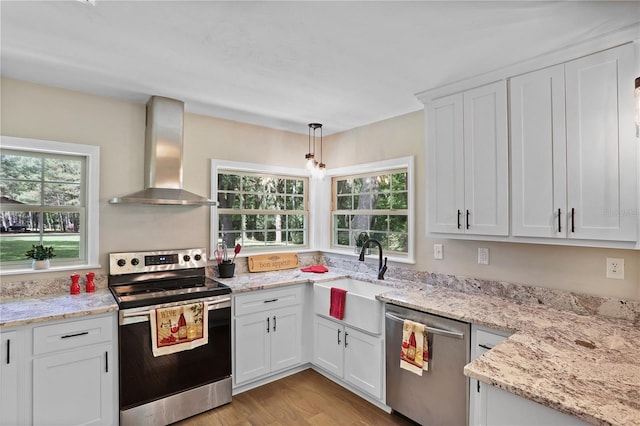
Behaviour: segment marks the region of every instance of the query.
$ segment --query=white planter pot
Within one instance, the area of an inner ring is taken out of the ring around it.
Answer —
[[[33,269],[36,270],[40,270],[49,269],[50,265],[50,260],[48,259],[44,259],[46,260],[33,260],[32,265]]]

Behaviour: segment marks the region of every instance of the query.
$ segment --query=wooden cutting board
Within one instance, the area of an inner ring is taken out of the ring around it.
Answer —
[[[290,269],[298,267],[298,255],[295,253],[284,253],[280,254],[273,254],[249,256],[248,259],[248,266],[249,272],[260,272],[280,270]]]

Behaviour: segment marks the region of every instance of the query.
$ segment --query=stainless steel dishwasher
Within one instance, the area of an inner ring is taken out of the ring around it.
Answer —
[[[395,411],[423,425],[454,426],[464,426],[468,424],[469,379],[463,374],[463,369],[470,359],[470,324],[393,305],[387,304],[385,313],[386,349],[386,403]],[[429,368],[421,376],[400,368],[400,357],[403,329],[403,325],[405,318],[425,325],[429,347]]]

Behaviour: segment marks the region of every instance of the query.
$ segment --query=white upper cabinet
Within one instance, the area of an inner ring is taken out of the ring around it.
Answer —
[[[429,231],[433,232],[454,233],[462,233],[464,229],[462,225],[462,215],[464,207],[464,165],[463,116],[463,96],[461,93],[435,100],[427,106],[426,115],[428,132],[427,141],[428,181],[428,215]]]
[[[636,241],[637,214],[631,214],[637,210],[636,154],[637,144],[634,133],[633,119],[634,51],[633,45],[629,44],[566,63],[565,67],[566,85],[567,155],[567,194],[569,221],[569,238],[577,238],[601,240]]]
[[[434,100],[426,108],[427,129],[428,195],[428,228],[429,232],[480,235],[508,236],[508,158],[506,81],[500,81],[495,83]]]
[[[635,241],[637,237],[635,210],[637,205],[636,168],[636,144],[633,132],[633,45],[625,45],[570,62],[512,78],[510,84],[512,195],[512,235],[518,237],[536,237],[590,240]]]
[[[566,151],[564,65],[559,65],[512,78],[510,82],[511,165],[512,171],[512,236],[566,238]]]

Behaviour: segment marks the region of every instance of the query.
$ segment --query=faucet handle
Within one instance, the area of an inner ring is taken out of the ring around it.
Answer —
[[[385,257],[384,260],[384,264],[380,270],[378,275],[378,279],[380,280],[384,280],[384,274],[386,273],[387,269],[387,257]]]

